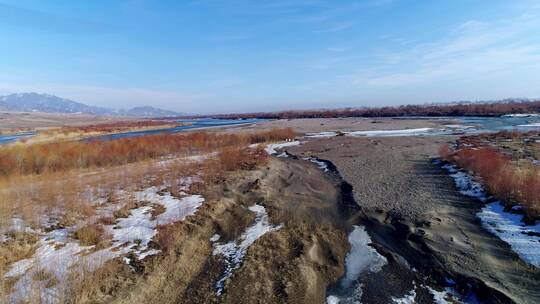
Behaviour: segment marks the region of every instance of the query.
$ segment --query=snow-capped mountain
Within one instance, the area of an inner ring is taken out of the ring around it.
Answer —
[[[172,111],[165,110],[148,106],[134,108],[126,110],[117,110],[101,107],[91,106],[71,100],[48,94],[28,93],[18,93],[0,97],[0,110],[8,111],[27,112],[61,113],[70,114],[114,115],[128,116],[149,117],[179,116],[183,114]]]

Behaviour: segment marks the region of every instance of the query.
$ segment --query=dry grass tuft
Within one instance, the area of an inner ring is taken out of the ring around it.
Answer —
[[[16,261],[27,258],[31,257],[35,252],[36,246],[38,239],[37,235],[29,233],[13,232],[8,234],[9,239],[3,243],[0,247],[0,277],[3,277],[3,275],[8,269],[9,265]]]
[[[75,233],[75,237],[79,242],[82,246],[92,246],[97,245],[103,242],[105,238],[105,232],[102,226],[98,224],[91,224],[78,229]]]

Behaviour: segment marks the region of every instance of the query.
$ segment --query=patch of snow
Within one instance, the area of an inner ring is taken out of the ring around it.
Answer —
[[[209,240],[213,243],[219,241],[219,239],[222,237],[218,234],[214,234]]]
[[[18,261],[12,265],[10,270],[5,275],[6,278],[13,278],[20,277],[13,287],[13,293],[9,295],[10,301],[14,303],[23,302],[32,298],[39,298],[41,303],[56,303],[67,285],[66,279],[68,271],[78,260],[80,254],[94,247],[91,246],[81,246],[77,243],[68,241],[68,229],[58,229],[45,234],[39,241],[39,246],[34,255],[30,258]],[[37,281],[33,278],[39,273],[44,273],[51,277],[43,281]],[[48,286],[50,282],[56,282],[53,286]],[[37,284],[40,288],[35,288]]]
[[[435,303],[438,304],[448,304],[455,303],[448,301],[452,299],[452,300],[456,301],[452,295],[448,290],[438,291],[428,286],[424,287],[430,292],[433,297]],[[458,303],[462,303],[460,302],[458,301]]]
[[[399,298],[392,298],[393,303],[402,304],[414,304],[416,300],[416,294],[415,289],[414,289],[404,296],[405,297]]]
[[[503,115],[500,117],[536,117],[540,116],[540,114],[534,113],[525,113],[521,114],[509,114]]]
[[[333,131],[325,131],[327,132],[310,133],[306,133],[305,137],[312,138],[325,138],[334,137],[338,135],[338,133]]]
[[[351,250],[347,255],[345,261],[346,274],[341,280],[339,289],[336,294],[331,295],[327,297],[327,302],[332,301],[337,304],[342,301],[348,303],[354,303],[359,302],[362,294],[362,284],[358,282],[361,275],[368,273],[374,273],[380,271],[383,266],[387,264],[387,259],[378,253],[374,248],[370,246],[371,240],[364,227],[355,225],[352,232],[349,235],[348,239],[351,246]]]
[[[444,127],[452,129],[466,129],[475,128],[475,126],[462,125],[458,124],[446,124],[448,125],[444,125]]]
[[[487,205],[477,215],[482,221],[483,227],[510,245],[513,250],[526,262],[540,269],[540,223],[529,226],[525,225],[522,221],[523,216],[519,214],[515,214],[504,211],[504,206],[499,202],[495,202]]]
[[[517,126],[519,127],[528,127],[535,128],[540,127],[540,123],[532,123],[528,124],[523,124]]]
[[[287,142],[277,143],[273,144],[269,144],[265,149],[268,155],[272,155],[277,154],[277,150],[287,147],[300,145],[300,142],[298,141],[289,141]]]
[[[327,297],[327,299],[326,303],[329,304],[339,304],[340,300],[341,299],[335,296],[331,295]]]
[[[318,160],[317,158],[311,157],[306,157],[302,159],[305,160],[306,160],[311,162],[317,164],[319,168],[325,172],[329,172],[328,165],[326,162]]]
[[[24,259],[16,262],[12,264],[11,269],[11,270],[6,273],[5,276],[6,278],[17,277],[23,275],[29,269],[33,266],[34,259]]]
[[[156,226],[156,222],[152,218],[151,213],[152,209],[150,205],[130,210],[130,215],[126,218],[120,218],[114,226],[108,226],[113,238],[113,247],[116,248],[123,246],[121,251],[126,253],[131,251],[141,259],[141,255],[146,256],[142,253],[148,249],[148,244],[157,233]]]
[[[476,198],[484,202],[485,202],[487,198],[487,194],[483,187],[480,183],[475,181],[469,174],[460,170],[455,166],[450,164],[446,164],[441,167],[448,171],[453,179],[457,188],[462,194],[467,196]]]
[[[351,246],[351,250],[347,255],[345,260],[346,274],[341,283],[342,286],[346,288],[359,278],[360,274],[367,272],[378,272],[387,262],[386,258],[378,253],[373,247],[369,246],[371,240],[364,227],[362,226],[354,226],[352,231],[349,235],[348,239]]]
[[[495,202],[486,205],[477,215],[481,220],[483,227],[510,245],[513,251],[517,253],[525,262],[540,268],[540,223],[530,226],[525,225],[522,221],[523,217],[522,215],[505,212],[504,207],[500,202]],[[475,181],[473,177],[465,172],[459,170],[453,165],[447,164],[442,166],[447,170],[454,179],[457,188],[462,194],[479,199],[483,202],[487,201],[488,195],[480,183]],[[517,210],[521,207],[514,207],[513,210]]]
[[[170,224],[170,223],[183,220],[188,216],[194,214],[204,201],[203,197],[199,195],[194,195],[183,197],[179,199],[174,197],[169,193],[158,193],[160,189],[156,187],[151,187],[136,193],[135,196],[138,201],[145,201],[165,207],[165,211],[157,216],[155,224],[160,225]],[[192,183],[192,179],[186,179],[181,180],[181,190],[187,190]]]
[[[523,207],[519,205],[516,205],[512,207],[511,210],[518,211],[523,210]]]
[[[431,128],[418,128],[414,129],[390,130],[380,130],[360,131],[356,131],[342,132],[349,136],[358,136],[375,137],[380,136],[378,137],[391,136],[412,136],[427,135],[432,133],[436,131],[435,129]]]
[[[23,302],[31,297],[39,298],[42,303],[57,303],[65,291],[68,271],[75,267],[90,271],[99,267],[109,260],[123,255],[132,252],[141,260],[148,256],[158,254],[159,250],[148,248],[149,243],[157,233],[157,226],[183,220],[188,216],[194,214],[205,200],[199,195],[189,195],[179,199],[172,197],[169,193],[159,194],[159,188],[151,187],[135,193],[134,197],[140,201],[150,202],[149,205],[130,210],[129,217],[117,219],[116,224],[103,226],[112,237],[112,247],[92,252],[95,246],[82,246],[76,241],[71,239],[69,235],[75,231],[75,227],[56,229],[44,234],[40,239],[35,254],[30,258],[21,260],[12,264],[10,270],[5,274],[5,278],[19,278],[13,288],[14,292],[10,296],[10,302]],[[152,219],[152,204],[158,204],[163,206],[165,211]],[[40,271],[51,275],[50,279],[36,283],[34,277]],[[48,282],[57,282],[53,286],[48,286]],[[185,183],[190,183],[190,179],[186,179]],[[35,288],[35,284],[40,284],[39,288]],[[37,290],[39,294],[30,294]]]
[[[248,209],[256,214],[256,218],[254,224],[246,229],[239,239],[225,244],[216,243],[214,244],[213,255],[220,255],[223,257],[226,268],[222,276],[215,284],[216,292],[218,296],[222,294],[226,280],[232,276],[234,271],[240,267],[248,248],[258,239],[267,233],[278,230],[283,226],[270,224],[268,214],[263,206],[256,204],[248,208]]]

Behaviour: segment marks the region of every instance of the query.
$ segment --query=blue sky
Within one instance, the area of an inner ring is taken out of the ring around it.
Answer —
[[[62,1],[0,0],[0,94],[33,91],[53,94],[94,105],[122,108],[140,105],[151,105],[184,112],[201,113],[267,111],[291,109],[390,105],[416,103],[495,99],[510,97],[540,97],[540,1],[464,0],[441,1],[391,0],[330,1],[316,0],[198,0],[170,1],[130,0]]]

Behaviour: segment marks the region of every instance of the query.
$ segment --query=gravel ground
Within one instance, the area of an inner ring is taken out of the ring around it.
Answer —
[[[442,276],[451,276],[455,280],[464,282],[463,286],[474,286],[475,292],[491,303],[538,303],[540,299],[540,270],[526,264],[501,240],[482,228],[476,215],[483,203],[461,195],[447,173],[432,163],[431,158],[437,156],[437,151],[441,144],[453,141],[454,137],[417,136],[407,137],[356,137],[340,136],[325,139],[306,139],[301,146],[286,148],[289,153],[300,156],[311,156],[330,161],[335,165],[343,179],[352,185],[355,199],[362,211],[362,218],[374,242],[384,250],[401,256],[417,269],[422,269],[427,275],[442,270]],[[394,272],[387,277],[395,277]]]
[[[428,159],[437,155],[438,147],[443,143],[450,141],[451,137],[432,137],[428,139],[421,137],[394,137],[378,138],[334,137],[336,138],[305,141],[303,145],[289,149],[292,154],[311,155],[331,161],[338,169],[343,178],[352,184],[355,197],[360,206],[368,211],[391,212],[394,216],[415,219],[427,211],[433,209],[436,201],[433,191],[425,191],[426,185],[430,184],[430,176],[423,173],[431,167]]]

